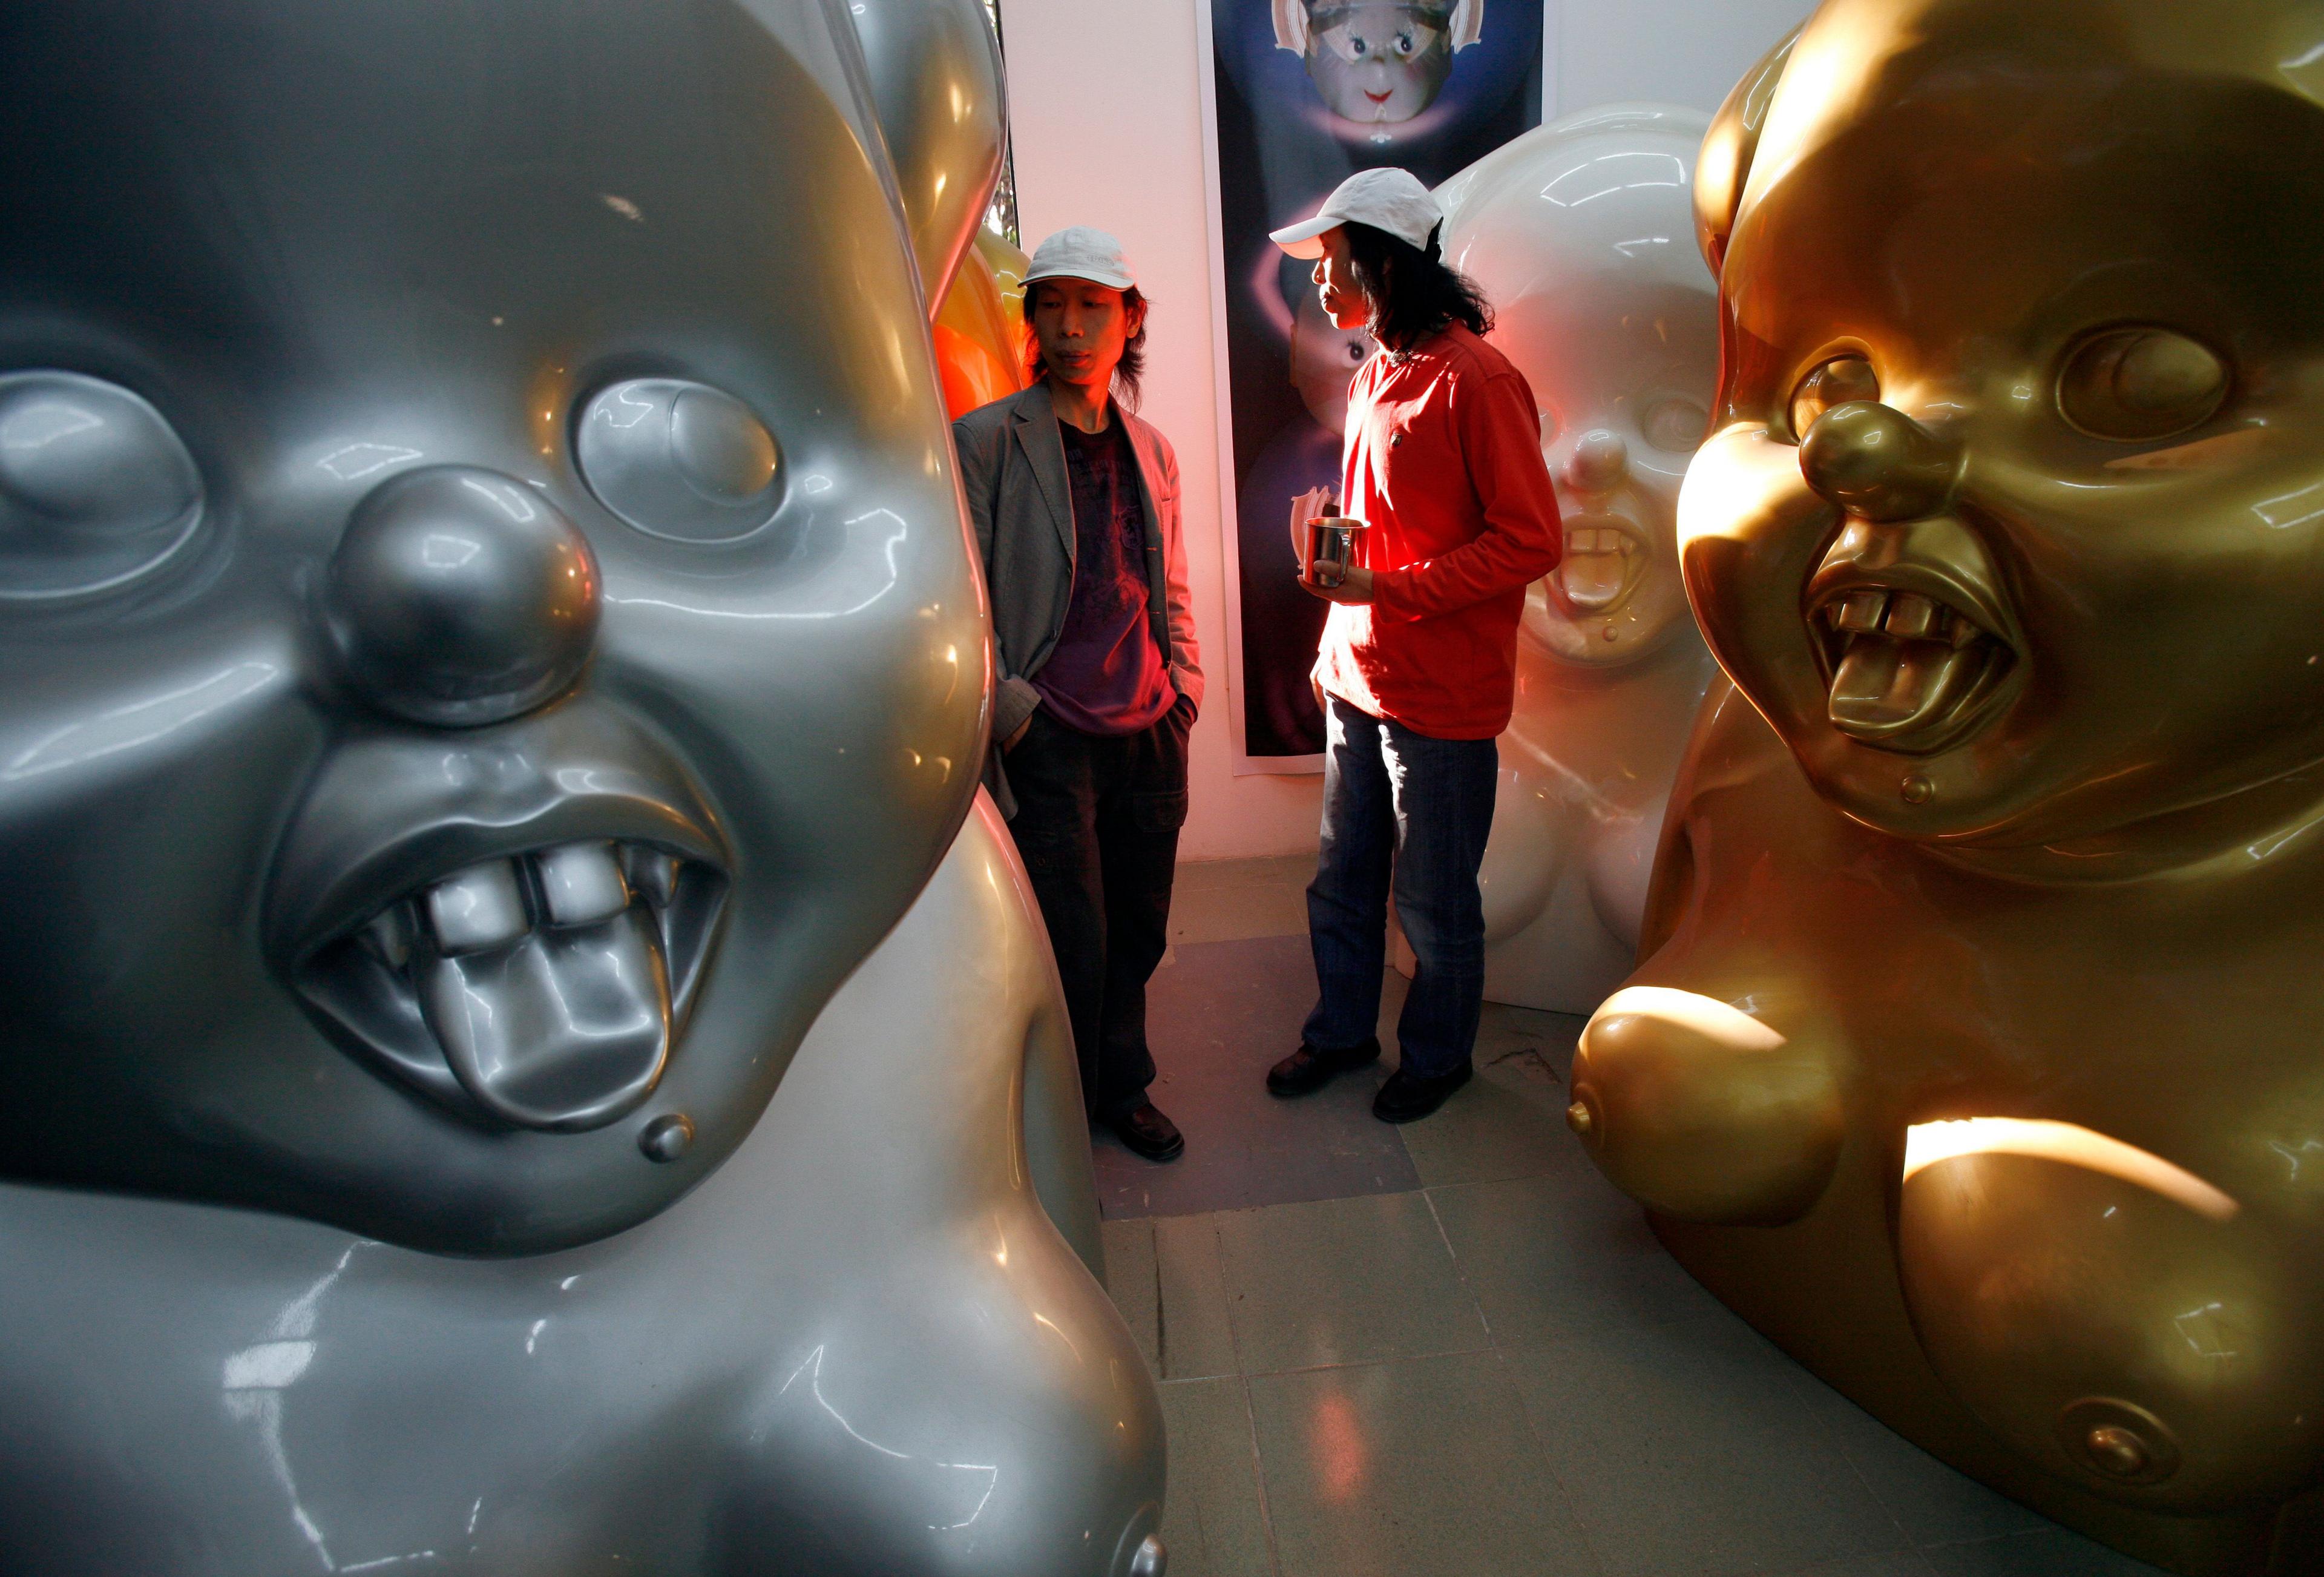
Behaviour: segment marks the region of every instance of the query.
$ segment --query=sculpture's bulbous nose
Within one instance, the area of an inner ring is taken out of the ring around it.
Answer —
[[[1955,459],[1941,438],[1904,414],[1884,403],[1858,401],[1836,406],[1818,419],[1800,444],[1800,466],[1810,486],[1826,500],[1858,517],[1877,522],[1903,521],[1940,512],[1953,489]]]
[[[589,658],[601,611],[598,570],[585,537],[541,493],[493,471],[449,465],[405,473],[377,487],[358,504],[331,563],[326,594],[327,618],[345,671],[373,706],[401,718],[441,725],[475,725],[508,719],[540,705],[573,683]]]
[[[1618,484],[1627,474],[1628,447],[1620,435],[1605,429],[1594,429],[1581,436],[1564,468],[1567,482],[1575,490],[1584,492],[1606,492]]]

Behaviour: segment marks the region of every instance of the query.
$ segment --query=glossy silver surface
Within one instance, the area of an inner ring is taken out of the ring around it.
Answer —
[[[764,1117],[724,1167],[671,1210],[596,1244],[494,1262],[438,1257],[280,1215],[65,1190],[0,1185],[0,1567],[16,1577],[373,1572],[562,1577],[582,1572],[843,1577],[1126,1577],[1158,1573],[1162,1452],[1156,1395],[1130,1336],[1050,1215],[1095,1234],[1088,1166],[1046,1201],[1016,1128],[1049,1120],[1026,1082],[1065,1089],[1076,1138],[1082,1122],[1067,1029],[1038,920],[1012,848],[985,801],[912,909],[823,1010]]]
[[[313,10],[254,1],[149,10],[88,0],[17,16],[2,71],[9,218],[0,249],[0,450],[8,517],[0,558],[21,600],[0,629],[0,856],[16,897],[0,927],[5,1049],[0,1176],[275,1208],[423,1250],[497,1255],[566,1247],[641,1221],[706,1176],[749,1130],[821,1002],[909,902],[966,809],[981,730],[984,627],[953,485],[918,281],[845,6],[640,5],[592,14],[512,0],[445,17],[383,2]],[[575,844],[611,846],[641,874],[619,913],[551,912],[542,861]],[[594,413],[645,388],[663,401],[656,444],[597,466]],[[641,1131],[675,1111],[697,1136],[677,1161],[648,1164]],[[765,503],[781,498],[743,531],[703,519]],[[887,69],[960,75],[924,51]]]
[[[779,503],[780,449],[772,435],[745,405],[713,387],[678,379],[636,379],[616,383],[596,395],[584,412],[574,438],[576,465],[592,492],[613,513],[647,534],[681,541],[724,541],[748,536],[770,523]]]
[[[985,726],[988,638],[926,327],[999,158],[997,65],[976,0],[926,0],[905,32],[855,26],[842,1],[423,4],[64,0],[10,13],[0,69],[0,1273],[28,1292],[0,1309],[0,1571],[177,1573],[349,1569],[1122,1574],[1156,1524],[1162,1459],[1152,1385],[1095,1282],[1094,1186],[1054,980],[1006,838],[970,812]],[[883,115],[894,91],[951,117]]]
[[[926,283],[928,311],[933,320],[963,254],[973,238],[1001,170],[1002,144],[990,136],[988,127],[1007,124],[1002,66],[995,37],[980,7],[946,0],[847,0],[869,65],[872,95],[911,227],[912,244]]]
[[[67,372],[48,370],[0,374],[0,604],[53,600],[114,590],[159,567],[190,540],[200,518],[200,477],[183,446],[152,404],[118,384]]]

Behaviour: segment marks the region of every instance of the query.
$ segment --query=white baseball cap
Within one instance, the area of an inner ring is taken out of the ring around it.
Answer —
[[[1443,211],[1427,187],[1405,169],[1388,167],[1361,171],[1347,179],[1331,194],[1314,218],[1272,232],[1269,238],[1294,258],[1313,259],[1323,255],[1319,236],[1338,226],[1352,221],[1375,226],[1425,252],[1431,236],[1444,219]]]
[[[1136,287],[1135,273],[1120,241],[1110,234],[1093,227],[1075,226],[1056,232],[1040,242],[1031,258],[1023,281],[1028,286],[1041,280],[1064,277],[1085,280],[1120,290]]]

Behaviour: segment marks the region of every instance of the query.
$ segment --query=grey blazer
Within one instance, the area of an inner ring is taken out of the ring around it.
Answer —
[[[971,411],[953,424],[960,473],[993,608],[998,688],[992,701],[992,742],[984,779],[1005,816],[1015,813],[998,748],[1039,705],[1039,692],[1028,681],[1047,661],[1061,632],[1071,596],[1076,541],[1065,456],[1047,389],[1039,383],[1019,394]],[[1115,404],[1113,413],[1130,437],[1140,475],[1152,630],[1179,694],[1201,706],[1204,687],[1191,610],[1175,454],[1158,430]]]

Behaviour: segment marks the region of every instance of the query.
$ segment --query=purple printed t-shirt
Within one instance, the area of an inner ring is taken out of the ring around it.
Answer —
[[[1088,435],[1066,421],[1057,424],[1066,459],[1075,532],[1074,581],[1063,628],[1049,658],[1030,679],[1056,721],[1083,733],[1120,735],[1143,731],[1165,715],[1178,698],[1151,628],[1141,500],[1136,459],[1118,414],[1102,432]]]

